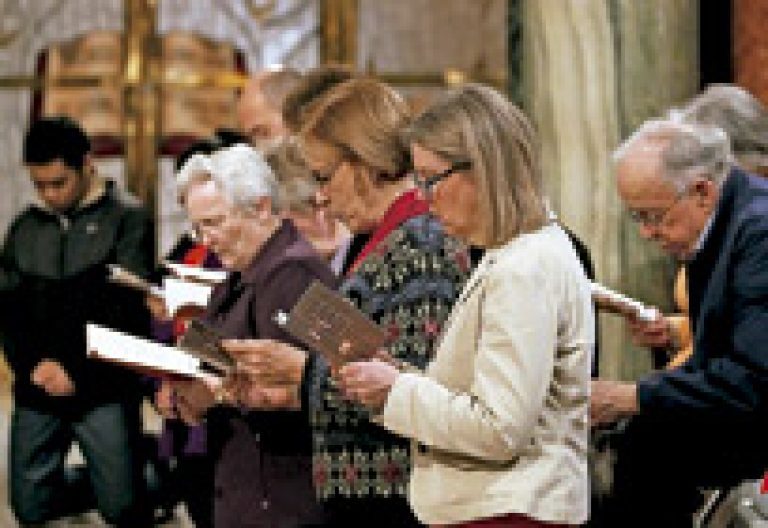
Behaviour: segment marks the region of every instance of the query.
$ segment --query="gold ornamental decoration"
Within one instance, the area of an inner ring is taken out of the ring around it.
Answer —
[[[262,22],[270,17],[274,14],[277,4],[277,0],[268,0],[261,2],[257,2],[254,0],[246,0],[246,6],[251,17],[257,21]]]

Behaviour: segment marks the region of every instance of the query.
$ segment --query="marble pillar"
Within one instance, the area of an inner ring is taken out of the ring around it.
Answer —
[[[698,2],[694,0],[619,0],[613,2],[613,19],[617,56],[618,113],[621,137],[626,137],[645,120],[664,115],[669,107],[678,105],[698,92]],[[671,286],[678,265],[659,250],[657,246],[641,239],[636,226],[624,214],[620,228],[623,288],[629,295],[667,310],[672,308]],[[649,356],[642,351],[629,348],[632,352],[632,358],[622,364],[622,373],[627,377],[633,377],[650,367]]]
[[[540,132],[547,192],[554,208],[563,222],[589,245],[600,282],[665,309],[669,309],[673,266],[668,259],[638,239],[634,226],[629,226],[617,196],[610,158],[619,141],[645,119],[660,114],[672,104],[693,95],[697,86],[696,5],[695,0],[523,0],[521,12],[523,49],[522,68],[524,105]],[[601,316],[601,375],[611,378],[633,378],[650,368],[650,354],[633,349],[626,338],[623,321],[613,316]]]

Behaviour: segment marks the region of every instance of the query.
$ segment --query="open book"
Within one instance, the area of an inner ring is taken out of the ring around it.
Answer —
[[[220,347],[221,336],[209,329],[202,326],[192,326],[192,335],[185,341],[183,337],[178,347],[167,346],[88,322],[86,330],[87,354],[89,358],[118,364],[143,373],[153,375],[197,378],[224,377],[234,368],[234,361],[223,353]]]
[[[167,375],[191,378],[203,378],[220,374],[216,369],[206,365],[202,360],[184,351],[127,334],[95,324],[87,323],[86,328],[87,354],[89,358],[118,364],[146,374],[157,375]]]
[[[182,308],[193,308],[204,309],[207,305],[213,289],[210,285],[182,280],[172,277],[163,277],[162,299],[164,299],[167,311],[171,316],[175,316]]]
[[[639,301],[630,298],[592,281],[591,286],[592,297],[598,309],[600,309],[626,317],[633,317],[645,322],[651,322],[657,320],[661,315],[657,309],[645,305]]]
[[[302,295],[290,313],[278,312],[274,318],[280,326],[310,349],[323,355],[333,368],[339,367],[348,362],[368,359],[387,344],[388,334],[359,310],[347,299],[316,280]]]

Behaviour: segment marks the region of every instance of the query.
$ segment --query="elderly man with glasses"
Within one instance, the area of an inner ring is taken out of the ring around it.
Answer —
[[[630,417],[618,452],[613,497],[603,517],[592,519],[595,526],[689,526],[698,501],[697,486],[721,486],[759,475],[768,467],[768,452],[764,444],[768,379],[768,181],[734,167],[727,135],[719,128],[658,121],[647,122],[615,152],[619,194],[639,226],[641,236],[659,243],[665,251],[685,262],[689,276],[690,313],[694,335],[694,355],[678,368],[654,373],[634,383],[593,381],[591,411],[594,426]]]

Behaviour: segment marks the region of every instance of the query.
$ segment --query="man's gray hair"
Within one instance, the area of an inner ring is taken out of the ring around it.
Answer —
[[[613,152],[613,161],[618,163],[629,153],[644,143],[664,143],[662,154],[663,176],[682,193],[695,178],[705,178],[719,185],[726,177],[733,162],[729,138],[721,128],[708,125],[690,124],[667,120],[652,120],[644,123]]]
[[[249,208],[259,199],[266,197],[272,198],[273,209],[279,210],[279,197],[277,181],[271,168],[260,152],[250,146],[243,144],[237,144],[217,151],[209,155],[195,154],[184,164],[177,174],[176,182],[179,195],[183,200],[192,184],[203,181],[213,181],[232,205],[241,208]]]
[[[766,164],[768,160],[768,110],[759,100],[746,90],[738,86],[725,84],[711,85],[681,108],[672,109],[669,114],[670,119],[683,122],[717,126],[724,130],[730,139],[732,151],[737,160],[748,165],[754,163]]]

